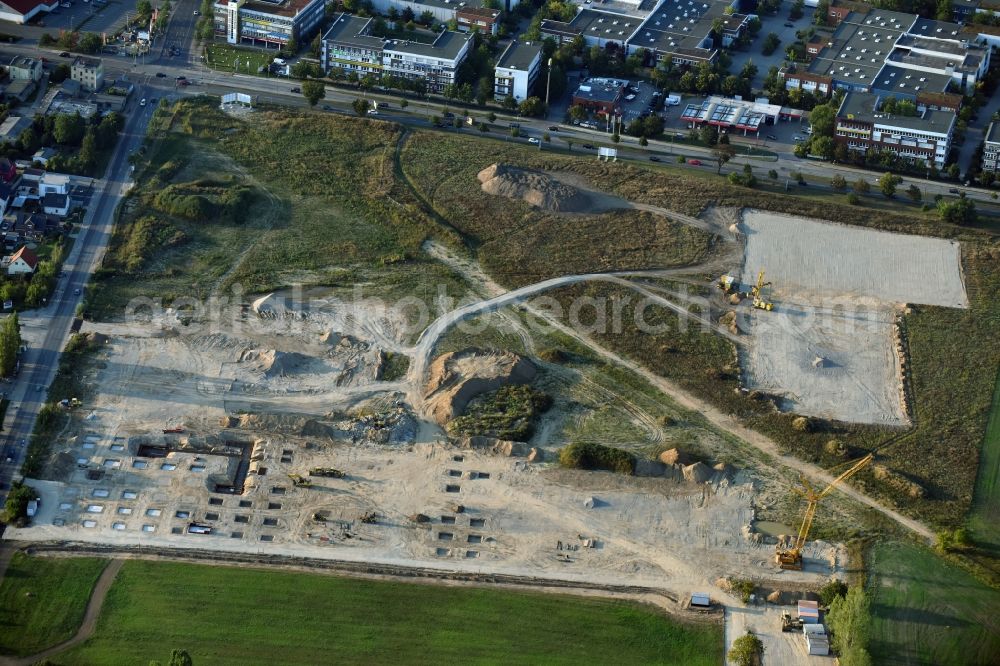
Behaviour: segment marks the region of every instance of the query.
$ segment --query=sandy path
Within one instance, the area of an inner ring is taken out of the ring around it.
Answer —
[[[80,627],[75,635],[66,641],[34,655],[17,658],[6,657],[0,658],[0,666],[28,666],[47,659],[76,646],[89,639],[94,632],[107,594],[124,563],[123,559],[114,559],[106,567],[95,584]]]
[[[803,475],[820,485],[829,485],[835,478],[819,467],[782,453],[777,443],[765,436],[744,426],[730,415],[723,413],[713,405],[688,393],[672,382],[636,363],[606,349],[589,337],[574,330],[543,312],[527,307],[532,314],[546,320],[549,325],[585,345],[607,362],[626,368],[644,379],[682,407],[701,414],[715,426],[739,437],[782,465]],[[463,318],[497,309],[550,289],[589,280],[612,281],[636,288],[635,284],[617,276],[606,274],[584,274],[551,279],[504,293],[484,301],[459,308],[443,316],[431,324],[421,336],[415,349],[408,378],[413,386],[419,387],[437,339],[451,326]],[[840,484],[837,489],[845,495],[880,512],[899,524],[929,541],[933,541],[935,535],[926,525],[903,515],[845,484]],[[476,283],[492,286],[491,293],[501,289],[470,261],[445,261],[453,268],[462,272],[462,276]],[[436,247],[433,254],[443,261],[448,253],[443,247]],[[664,304],[688,314],[686,310],[664,299]],[[414,396],[419,404],[419,396]]]

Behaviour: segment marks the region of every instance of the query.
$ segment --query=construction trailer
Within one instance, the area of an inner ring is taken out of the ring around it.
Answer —
[[[815,624],[819,624],[820,620],[820,613],[817,601],[801,600],[798,603],[798,618],[804,625]]]
[[[711,608],[712,604],[708,593],[702,593],[696,592],[691,594],[690,605],[691,607],[704,609]]]

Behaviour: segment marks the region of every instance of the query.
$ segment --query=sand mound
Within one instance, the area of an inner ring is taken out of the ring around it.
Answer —
[[[260,372],[267,378],[296,376],[317,371],[316,365],[323,365],[318,359],[296,352],[282,352],[271,349],[262,351],[251,350],[244,353],[240,360],[252,364],[254,369]]]
[[[683,475],[685,480],[697,483],[703,483],[709,480],[713,475],[713,470],[703,463],[697,462],[683,468]]]
[[[529,204],[549,211],[574,213],[589,212],[592,208],[592,201],[589,195],[570,185],[561,182],[544,172],[522,169],[503,164],[494,164],[478,173],[478,179],[482,184],[482,190],[488,194],[521,200]]]
[[[510,352],[490,352],[474,349],[467,349],[462,351],[442,354],[430,365],[429,378],[425,393],[425,404],[428,415],[442,425],[462,414],[469,401],[481,394],[496,390],[507,384],[524,384],[530,382],[536,374],[536,368],[530,361]]]
[[[672,448],[661,453],[659,457],[659,461],[667,465],[680,464],[687,464],[689,461],[689,457],[678,449],[676,448]]]

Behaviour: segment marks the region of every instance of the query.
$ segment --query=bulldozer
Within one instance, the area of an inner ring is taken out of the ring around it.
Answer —
[[[762,293],[764,288],[771,286],[772,282],[764,282],[765,270],[760,270],[757,282],[746,296],[752,299],[752,304],[754,308],[761,309],[767,311],[773,310],[774,304],[764,299]]]
[[[293,486],[307,488],[313,486],[312,481],[298,474],[288,474],[288,477],[292,480]]]
[[[858,472],[871,462],[874,458],[874,454],[870,453],[858,461],[846,471],[836,478],[822,491],[816,492],[805,478],[801,478],[803,489],[794,488],[795,492],[803,496],[807,502],[806,510],[797,536],[791,548],[783,548],[781,543],[776,550],[776,562],[782,570],[799,570],[803,569],[802,556],[802,550],[804,546],[814,518],[818,503],[838,485]]]
[[[782,632],[802,631],[803,621],[799,618],[793,618],[788,611],[783,611],[781,615],[781,628]]]

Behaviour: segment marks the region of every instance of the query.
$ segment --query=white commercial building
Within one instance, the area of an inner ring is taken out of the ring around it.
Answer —
[[[528,97],[541,69],[541,45],[537,42],[522,42],[512,41],[499,58],[495,67],[494,84],[494,96],[497,101],[501,101],[510,95],[517,101],[522,101]]]

